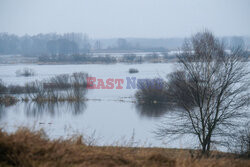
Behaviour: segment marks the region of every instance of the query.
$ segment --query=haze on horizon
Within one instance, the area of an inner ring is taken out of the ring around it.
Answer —
[[[58,33],[77,32],[86,33],[92,38],[136,37],[151,38],[186,37],[196,32],[206,28],[212,31],[218,36],[250,36],[250,1],[248,0],[167,0],[52,0],[0,0],[0,32],[6,32],[21,35],[28,34],[51,33],[55,32]]]

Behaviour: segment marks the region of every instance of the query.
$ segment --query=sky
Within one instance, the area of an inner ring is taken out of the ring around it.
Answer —
[[[250,35],[250,0],[0,0],[0,32],[6,32],[21,35],[28,34],[32,35],[40,33],[56,33],[79,32],[86,33],[93,38],[137,37],[150,38],[161,38],[186,37],[191,35],[198,31],[208,29],[218,36],[241,36]]]

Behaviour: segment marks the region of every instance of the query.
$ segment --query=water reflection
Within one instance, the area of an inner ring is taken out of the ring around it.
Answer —
[[[139,103],[135,104],[135,106],[136,110],[140,117],[155,118],[159,118],[166,114],[167,112],[171,110],[171,107],[167,105],[163,104],[137,104]]]
[[[87,107],[86,102],[68,102],[66,106],[68,111],[69,111],[73,112],[71,113],[75,115],[81,114],[85,111]]]
[[[83,113],[86,109],[87,107],[86,102],[82,101],[80,102],[58,102],[54,103],[50,102],[40,103],[33,102],[25,103],[24,108],[24,110],[27,116],[32,117],[37,117],[47,114],[53,117],[54,116],[62,114],[64,112],[70,112],[74,115],[78,115]]]

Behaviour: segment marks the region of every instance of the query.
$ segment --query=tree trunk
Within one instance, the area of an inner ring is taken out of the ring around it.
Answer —
[[[207,150],[205,149],[207,149],[207,145],[205,141],[202,145],[202,154],[205,154]]]

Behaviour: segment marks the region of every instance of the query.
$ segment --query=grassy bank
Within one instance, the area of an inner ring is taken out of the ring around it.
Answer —
[[[201,166],[205,166],[209,167],[216,166],[237,167],[250,166],[250,160],[242,159],[237,159],[231,154],[214,152],[212,157],[208,158],[197,158],[197,152],[190,150],[155,148],[140,148],[118,147],[107,147],[87,146],[81,137],[73,137],[72,139],[51,141],[47,139],[45,134],[41,131],[31,132],[30,130],[22,128],[12,134],[7,134],[1,130],[0,135],[0,166],[22,166],[26,167],[33,166],[37,167],[40,166],[44,167],[55,166],[95,166],[107,167],[114,166],[144,166],[157,167],[162,166],[166,167],[183,166],[197,167]]]

